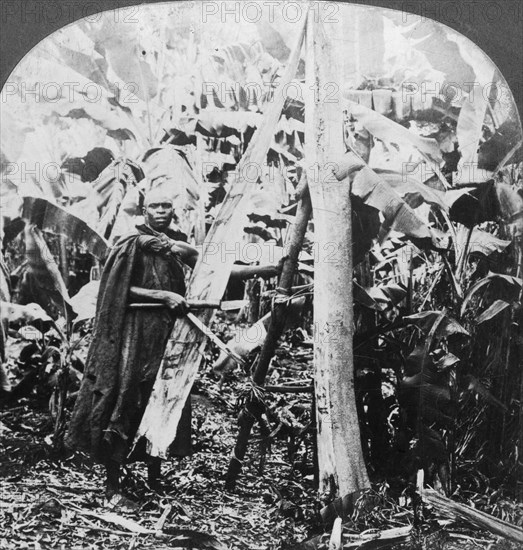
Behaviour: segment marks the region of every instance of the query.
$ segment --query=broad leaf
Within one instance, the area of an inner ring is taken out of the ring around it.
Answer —
[[[469,290],[463,301],[460,312],[460,316],[463,316],[469,303],[472,298],[479,290],[485,286],[490,284],[494,281],[500,281],[506,283],[512,287],[521,288],[523,284],[521,280],[516,277],[511,276],[497,273],[491,273],[473,285]]]
[[[476,320],[476,322],[478,325],[490,320],[497,316],[501,312],[510,307],[509,303],[503,300],[498,299],[493,302],[487,309],[480,314]]]
[[[353,181],[352,193],[362,199],[367,205],[377,209],[384,215],[387,228],[393,229],[411,237],[419,239],[432,239],[431,230],[415,213],[411,208],[399,195],[395,190],[386,183],[384,179],[367,166],[364,166],[356,175]]]
[[[80,289],[76,295],[72,297],[70,301],[73,308],[77,315],[75,322],[94,318],[95,314],[100,282],[98,281],[91,281]]]
[[[461,254],[465,253],[470,254],[478,253],[487,256],[495,252],[503,252],[511,243],[511,241],[501,239],[490,233],[474,227],[471,234],[468,228],[459,225],[456,229],[456,241],[457,249]]]
[[[405,144],[412,146],[435,162],[440,163],[442,158],[439,146],[436,140],[419,136],[406,128],[373,110],[347,99],[349,104],[348,108],[350,112],[367,131],[375,137],[388,143],[395,144]]]
[[[422,414],[421,423],[430,425],[435,422],[442,426],[448,426],[452,424],[454,418],[450,393],[446,376],[439,373],[432,358],[428,353],[425,344],[416,347],[406,360],[405,375],[401,381],[399,397],[403,405],[413,413]]]
[[[122,25],[110,18],[103,18],[101,26],[93,27],[95,42],[95,47],[97,51],[103,54],[109,65],[119,78],[125,83],[132,87],[133,92],[140,100],[147,101],[156,96],[158,89],[158,81],[148,61],[147,52],[139,43],[140,37],[133,25]]]
[[[442,313],[438,311],[427,311],[403,317],[405,320],[417,326],[426,333],[429,333],[433,326],[435,321]],[[445,337],[454,334],[463,334],[469,336],[469,333],[454,319],[446,315],[445,315],[438,327],[436,335],[438,337]]]
[[[83,246],[92,254],[98,258],[104,258],[108,248],[108,243],[104,238],[84,221],[57,205],[42,198],[30,197],[24,197],[22,217],[30,224],[34,224],[39,229],[58,235],[62,235],[68,238],[73,243]]]
[[[375,169],[375,172],[404,199],[411,208],[417,208],[420,204],[425,203],[437,206],[444,210],[448,210],[448,204],[445,198],[446,193],[432,188],[424,184],[411,175],[397,173],[395,172]]]
[[[523,197],[520,190],[518,191],[513,187],[505,183],[496,182],[494,185],[498,201],[500,213],[504,223],[508,224],[511,229],[514,236],[519,236],[523,235]]]
[[[486,221],[498,221],[500,217],[511,229],[515,236],[523,234],[523,198],[516,188],[506,183],[490,181],[480,183],[477,187],[470,187],[459,190],[451,190],[447,192],[447,196],[452,196],[465,191],[467,192],[456,198],[450,212],[451,219],[470,227]]]
[[[483,126],[483,122],[485,118],[488,101],[484,97],[484,93],[475,93],[473,101],[468,98],[463,103],[459,116],[456,130],[461,157],[458,163],[457,174],[454,179],[454,184],[458,183],[461,185],[471,183],[478,183],[484,180],[488,175],[485,171],[477,169],[478,163],[478,156],[479,142],[482,135]]]
[[[477,89],[472,88],[463,101],[457,124],[456,132],[461,156],[458,166],[457,180],[461,184],[475,182],[482,181],[487,177],[486,172],[477,170],[478,162],[478,152],[480,141],[483,135],[483,125],[487,111],[489,98],[485,96],[485,89],[490,90],[494,81],[495,67],[479,48],[470,48],[467,40],[462,35],[456,34],[454,39],[457,44],[462,58],[473,68],[475,75],[473,82],[477,84]]]
[[[174,201],[176,209],[181,210],[194,209],[199,198],[199,194],[198,182],[192,168],[182,152],[174,146],[167,145],[160,148],[151,149],[145,153],[142,163],[144,173],[149,183],[151,189],[161,188]]]
[[[100,213],[100,219],[97,225],[96,230],[107,239],[109,238],[119,212],[126,194],[131,187],[136,186],[137,182],[143,178],[143,174],[140,168],[134,163],[126,159],[118,159],[110,164],[93,183],[94,188],[98,194],[98,209]]]
[[[383,310],[384,306],[379,304],[375,297],[369,292],[373,289],[366,289],[354,281],[353,284],[353,294],[354,302],[367,308],[379,311]]]
[[[73,314],[67,289],[55,260],[38,228],[33,225],[27,225],[25,229],[25,252],[27,265],[20,286],[20,302],[25,303],[35,302],[43,307],[46,311],[50,311],[53,307],[58,309],[66,318]]]
[[[490,404],[498,407],[506,411],[507,407],[499,400],[486,388],[484,384],[480,382],[477,378],[471,375],[467,375],[466,379],[468,383],[468,389],[474,391],[484,399]]]
[[[461,360],[452,353],[447,353],[434,363],[434,364],[438,372],[443,372],[455,365]]]
[[[399,304],[406,296],[407,292],[404,287],[393,283],[387,283],[389,284],[370,287],[367,291],[370,297],[378,303],[383,305],[385,307],[393,306]]]

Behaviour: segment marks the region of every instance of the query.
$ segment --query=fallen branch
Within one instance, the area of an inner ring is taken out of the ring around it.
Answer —
[[[342,520],[339,516],[335,521],[333,527],[329,543],[328,550],[342,550],[343,543],[342,542],[342,537],[343,531]]]
[[[168,517],[172,510],[172,504],[168,503],[160,518],[158,520],[155,525],[155,529],[157,532],[161,532],[163,528]]]
[[[312,385],[302,386],[292,386],[267,386],[266,385],[264,389],[268,392],[277,393],[312,393],[314,389]]]
[[[84,528],[125,536],[131,535],[136,536],[144,535],[153,536],[159,539],[174,542],[179,546],[185,545],[185,543],[191,543],[191,548],[197,544],[213,550],[226,550],[225,545],[218,540],[215,536],[205,533],[188,529],[180,529],[176,527],[164,526],[165,521],[172,508],[170,504],[156,523],[155,529],[146,528],[134,521],[113,512],[108,512],[100,514],[83,510],[77,506],[71,504],[67,505],[60,503],[61,506],[69,509],[81,516],[84,521],[93,526]],[[104,522],[122,527],[128,531],[119,531],[100,527],[94,524],[87,518],[95,518]],[[160,531],[159,525],[163,531]]]
[[[467,521],[480,528],[491,532],[516,542],[523,543],[523,529],[466,505],[455,502],[432,489],[428,488],[424,488],[421,492],[421,497],[424,502],[430,505],[440,513],[451,517],[455,517]]]
[[[33,488],[37,489],[41,488],[45,488],[54,489],[60,491],[68,492],[76,494],[81,494],[85,492],[99,492],[101,488],[93,487],[86,487],[76,488],[68,486],[56,484],[48,483],[40,483],[18,482],[8,482],[20,487]]]
[[[359,534],[352,534],[342,533],[342,549],[347,550],[359,548],[367,550],[390,548],[400,543],[409,541],[413,527],[411,526],[404,526],[380,531],[376,529],[371,529]],[[328,540],[332,541],[332,535],[323,534],[293,546],[291,550],[316,550]],[[338,521],[337,529],[341,526]]]
[[[82,525],[74,523],[63,523],[64,526],[71,527],[75,529],[84,529],[88,531],[92,531],[96,532],[107,533],[114,535],[121,536],[139,536],[133,532],[121,531],[100,527],[85,518],[83,518],[87,525]]]

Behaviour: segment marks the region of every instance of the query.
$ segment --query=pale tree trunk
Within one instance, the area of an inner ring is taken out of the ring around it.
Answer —
[[[361,446],[354,388],[352,342],[353,324],[350,184],[348,178],[339,182],[333,174],[335,163],[343,157],[342,109],[340,103],[342,81],[338,67],[341,53],[335,54],[337,24],[328,26],[329,39],[322,24],[309,17],[307,32],[306,87],[308,94],[305,107],[305,157],[307,165],[309,186],[313,208],[315,247],[314,319],[314,361],[320,495],[328,501],[369,487],[369,483]],[[330,93],[331,89],[338,90],[334,98]]]

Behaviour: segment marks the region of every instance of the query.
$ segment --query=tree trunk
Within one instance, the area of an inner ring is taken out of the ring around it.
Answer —
[[[336,41],[329,41],[322,24],[309,17],[307,33],[306,82],[307,95],[305,109],[305,156],[307,163],[309,186],[313,209],[315,249],[314,320],[314,356],[320,493],[327,501],[367,488],[369,483],[361,447],[354,388],[352,341],[353,325],[351,221],[350,180],[338,181],[334,175],[336,164],[343,156],[342,110],[339,103],[341,83],[337,64],[342,52],[337,55],[332,48]],[[337,90],[335,97],[328,93],[332,89]],[[337,28],[329,29],[329,34],[336,32]]]
[[[519,416],[519,421],[518,440],[517,444],[518,450],[518,457],[523,457],[523,374],[520,369],[519,403],[520,401]],[[519,278],[523,277],[523,236],[518,234],[517,238],[518,262],[517,275]],[[523,460],[520,458],[518,466],[517,477],[518,481],[517,486],[517,497],[521,503],[523,500]],[[523,338],[520,336],[517,347],[520,364],[523,360]],[[518,323],[520,334],[523,329],[523,309],[520,309],[515,320]],[[520,303],[523,296],[523,293],[520,293]]]

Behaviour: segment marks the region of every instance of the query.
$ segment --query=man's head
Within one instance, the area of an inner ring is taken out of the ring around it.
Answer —
[[[153,230],[162,231],[169,227],[174,215],[173,200],[166,195],[166,193],[160,190],[154,189],[145,194],[143,213],[146,222]]]

